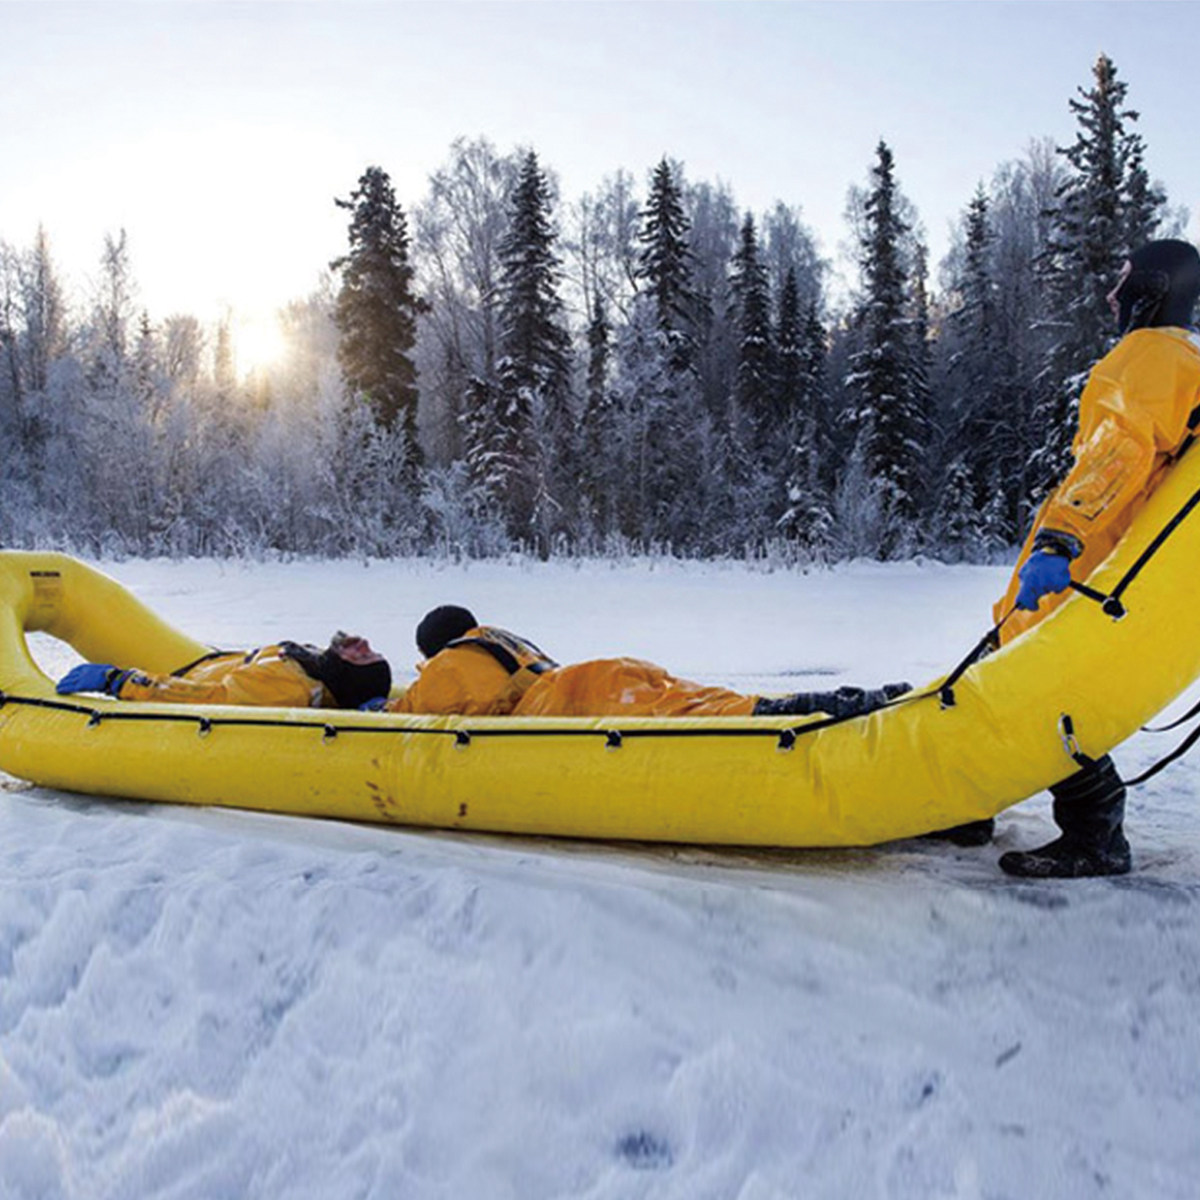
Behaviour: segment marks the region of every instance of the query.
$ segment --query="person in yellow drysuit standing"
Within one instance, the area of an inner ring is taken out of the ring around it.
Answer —
[[[1167,239],[1148,243],[1130,255],[1108,297],[1122,339],[1092,370],[1080,401],[1078,430],[1073,443],[1074,465],[1038,512],[1005,594],[994,610],[1004,644],[1040,621],[1067,598],[1071,581],[1083,582],[1121,538],[1189,435],[1189,420],[1200,405],[1200,338],[1190,327],[1200,287],[1200,255],[1189,242]],[[1054,818],[1063,833],[1057,839],[1033,851],[1012,851],[1001,856],[1000,867],[1009,874],[1026,877],[1077,877],[1123,874],[1131,870],[1131,852],[1124,832],[1125,786],[1107,754],[1051,788]]]

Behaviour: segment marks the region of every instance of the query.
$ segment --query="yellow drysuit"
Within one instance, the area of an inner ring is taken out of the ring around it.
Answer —
[[[386,707],[392,712],[486,715],[551,716],[750,716],[757,698],[676,678],[655,664],[632,658],[602,659],[559,668],[528,643],[504,631],[485,626],[475,628],[421,665],[418,679]],[[483,644],[499,638],[517,661],[506,666]]]
[[[1158,483],[1188,433],[1188,419],[1200,403],[1200,336],[1178,328],[1150,328],[1131,331],[1093,368],[1080,401],[1079,427],[1073,444],[1074,466],[1038,512],[1003,598],[993,608],[996,622],[1012,609],[1020,584],[1018,572],[1033,550],[1048,545],[1061,546],[1072,553],[1071,577],[1082,583],[1115,546]],[[1001,629],[1001,641],[1006,643],[1050,613],[1072,593],[1044,596],[1036,612],[1015,610]]]
[[[119,699],[174,703],[337,708],[337,703],[322,683],[309,676],[294,659],[287,657],[280,645],[271,645],[254,651],[213,655],[185,669],[179,674],[159,675],[136,671],[121,685]]]

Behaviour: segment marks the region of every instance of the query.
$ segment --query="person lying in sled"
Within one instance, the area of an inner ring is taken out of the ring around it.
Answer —
[[[890,684],[870,691],[849,686],[825,693],[800,693],[777,698],[756,697],[676,678],[655,664],[632,658],[601,659],[561,667],[528,640],[501,629],[480,624],[469,610],[451,604],[433,609],[419,623],[415,637],[423,658],[417,680],[385,706],[388,711],[404,713],[543,716],[765,716],[824,714],[840,718],[865,715],[911,689],[907,683]]]
[[[1045,617],[1067,598],[1072,579],[1082,582],[1111,551],[1160,482],[1189,435],[1189,418],[1200,404],[1200,338],[1190,328],[1200,288],[1200,254],[1187,242],[1170,239],[1149,242],[1129,256],[1107,298],[1122,339],[1092,370],[1080,400],[1078,429],[1073,442],[1074,465],[1038,512],[1007,589],[994,611],[1003,645]],[[999,864],[1009,874],[1028,877],[1076,877],[1123,874],[1131,869],[1131,851],[1123,830],[1125,787],[1110,756],[1106,755],[1051,788],[1053,815],[1063,834],[1035,851],[1005,853]]]
[[[119,699],[173,703],[357,709],[372,700],[387,697],[391,684],[391,669],[385,658],[373,650],[366,638],[338,631],[325,649],[287,641],[246,652],[217,652],[170,674],[156,674],[107,664],[83,663],[71,670],[57,683],[57,693],[101,692]]]

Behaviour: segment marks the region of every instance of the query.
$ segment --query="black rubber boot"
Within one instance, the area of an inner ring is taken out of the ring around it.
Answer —
[[[1063,832],[1060,837],[1044,846],[1028,852],[1015,851],[1004,854],[999,861],[1000,868],[1010,875],[1035,878],[1075,878],[1127,874],[1131,868],[1131,851],[1123,830],[1126,789],[1110,757],[1106,755],[1052,788],[1054,819]]]
[[[776,698],[758,698],[752,712],[756,716],[810,715],[816,713],[824,713],[839,720],[864,715],[882,707],[912,689],[909,683],[893,683],[871,690],[846,685],[832,692],[804,692]]]
[[[995,822],[993,818],[986,818],[935,831],[922,835],[925,839],[936,840],[945,840],[962,847],[978,847],[990,843],[994,835]]]

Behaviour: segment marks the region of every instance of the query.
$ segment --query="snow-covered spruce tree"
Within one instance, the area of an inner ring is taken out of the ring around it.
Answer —
[[[684,211],[682,190],[665,156],[653,171],[648,197],[642,213],[637,277],[642,289],[655,299],[658,324],[670,344],[670,366],[677,371],[686,369],[692,362],[695,350],[694,329],[697,303],[692,280],[692,256],[688,240],[689,224]]]
[[[586,541],[601,542],[616,531],[616,498],[620,484],[614,473],[612,460],[613,432],[613,401],[610,376],[613,353],[613,333],[604,301],[597,295],[586,331],[588,353],[583,411],[579,432],[577,462],[581,533]]]
[[[897,549],[906,553],[919,547],[927,539],[930,489],[929,470],[930,446],[932,435],[930,420],[934,401],[934,349],[931,332],[932,322],[928,284],[928,249],[923,240],[915,238],[911,261],[911,329],[909,344],[912,367],[911,399],[912,409],[917,416],[916,428],[921,443],[913,448],[917,467],[916,494],[919,504],[917,521],[909,523]]]
[[[912,226],[902,218],[901,196],[894,176],[894,160],[890,148],[881,140],[876,149],[877,160],[871,171],[871,186],[863,201],[858,250],[862,289],[853,314],[860,345],[851,360],[848,382],[854,406],[850,416],[866,475],[880,491],[880,505],[887,527],[879,545],[885,557],[900,553],[911,544],[913,525],[922,510],[924,461],[928,436],[927,413],[922,409],[923,395],[916,358],[925,348],[915,344],[921,331],[915,330],[906,239]]]
[[[809,551],[820,554],[829,546],[832,522],[828,492],[822,480],[822,465],[826,456],[825,334],[814,299],[802,315],[796,273],[793,267],[786,274],[780,298],[777,332],[777,397],[783,413],[779,432],[784,451],[782,462],[785,506],[775,519],[780,532]]]
[[[549,540],[560,523],[565,485],[573,487],[575,480],[566,478],[573,458],[565,445],[571,431],[568,410],[571,346],[560,295],[561,261],[556,250],[557,232],[552,222],[552,189],[532,149],[525,155],[511,199],[508,231],[498,247],[500,263],[499,298],[498,425],[504,430],[505,450],[512,467],[501,500],[514,536],[534,542],[543,556],[549,554]]]
[[[414,291],[406,217],[396,199],[389,175],[378,166],[368,166],[348,199],[335,199],[337,206],[351,212],[348,253],[330,264],[332,270],[340,272],[341,282],[335,301],[334,318],[340,333],[338,357],[348,389],[365,397],[379,422],[388,428],[401,426],[415,463],[416,455],[417,374],[411,354],[415,342],[417,318],[424,304]]]
[[[1126,106],[1127,87],[1112,60],[1101,53],[1093,68],[1093,86],[1069,101],[1078,126],[1074,143],[1058,150],[1068,164],[1068,176],[1057,192],[1052,207],[1052,234],[1041,264],[1047,281],[1055,333],[1035,417],[1046,438],[1034,457],[1032,482],[1035,501],[1059,480],[1070,466],[1070,444],[1077,422],[1078,399],[1089,369],[1111,344],[1114,332],[1105,299],[1127,254],[1156,231],[1166,201],[1162,192],[1149,184],[1143,163],[1145,142],[1131,127],[1139,115]]]
[[[774,350],[770,314],[770,296],[767,272],[761,260],[753,215],[747,212],[742,224],[738,248],[733,258],[729,282],[737,340],[736,372],[734,390],[734,404],[752,428],[755,448],[763,456],[782,436],[781,421],[783,416],[774,371]]]

